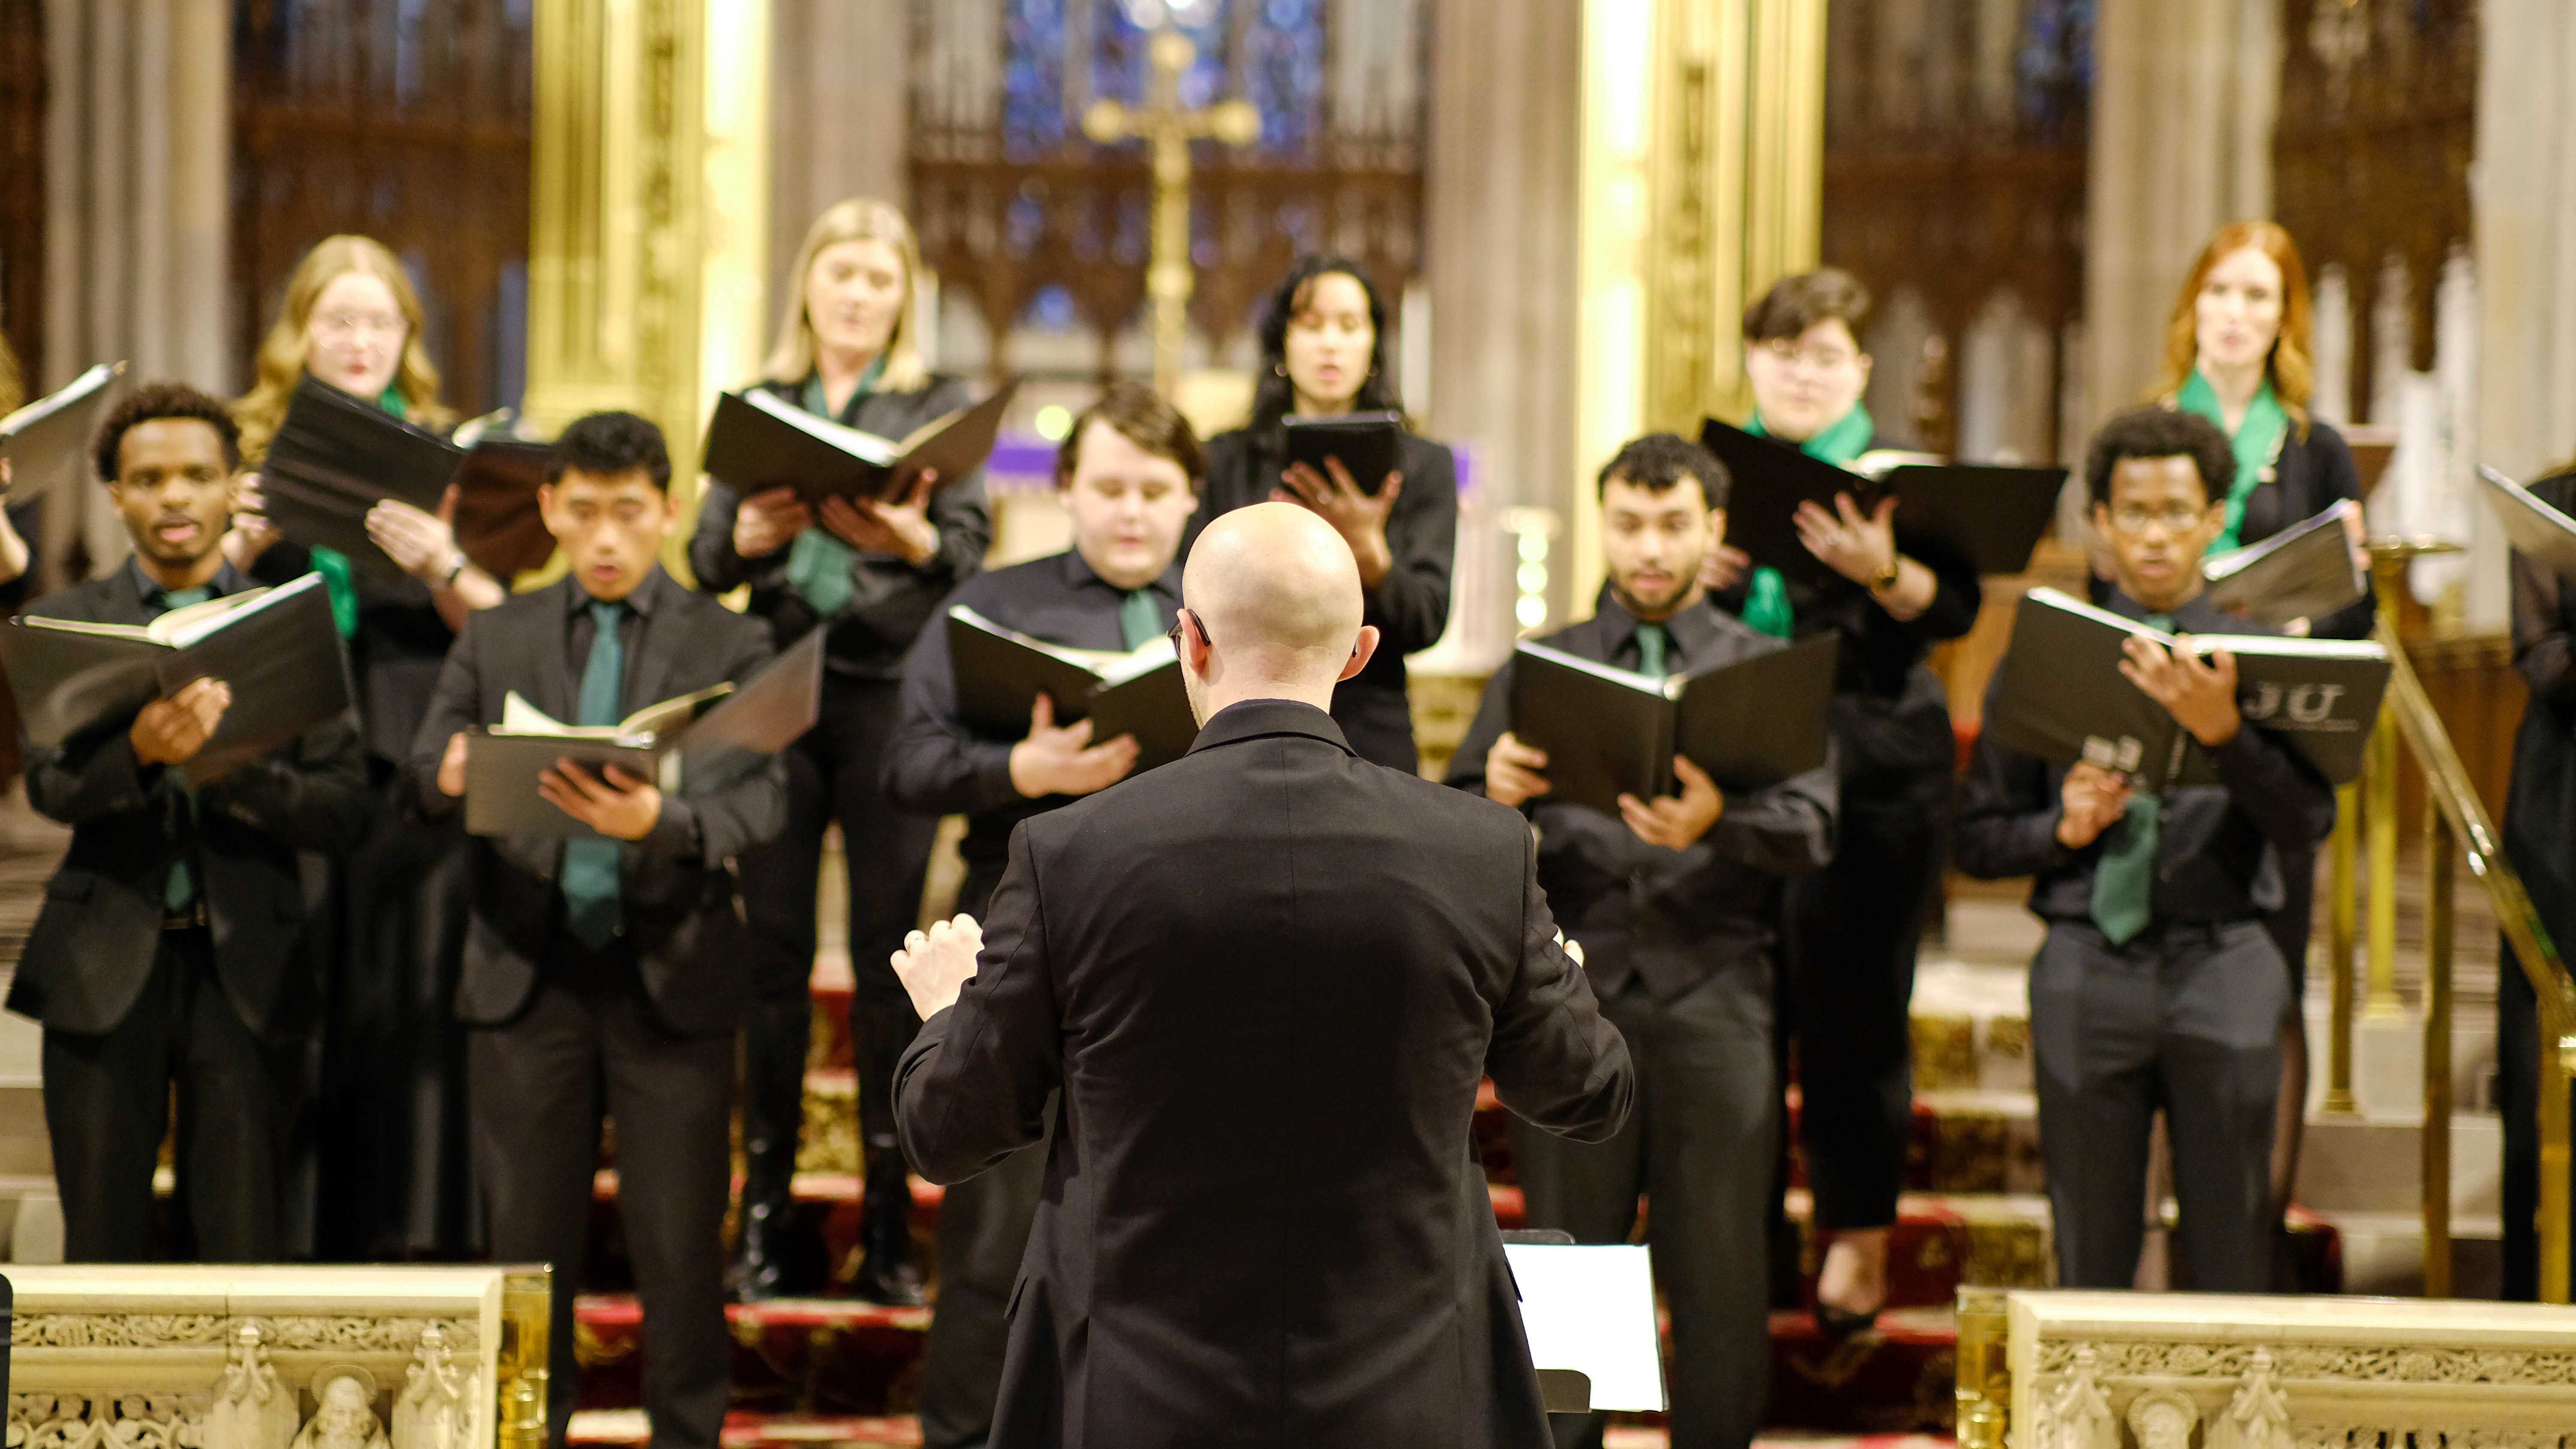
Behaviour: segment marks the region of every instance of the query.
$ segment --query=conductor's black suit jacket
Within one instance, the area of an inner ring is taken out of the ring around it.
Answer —
[[[906,1148],[923,1174],[946,1183],[971,1177],[1040,1136],[1045,1103],[1062,1088],[1043,1197],[1013,1300],[993,1445],[1089,1449],[1333,1445],[1545,1447],[1549,1435],[1470,1127],[1480,1076],[1492,1075],[1504,1104],[1544,1127],[1596,1141],[1622,1125],[1635,1090],[1631,1062],[1557,933],[1534,874],[1531,834],[1516,812],[1356,758],[1327,714],[1293,701],[1244,701],[1210,721],[1189,756],[1021,825],[990,909],[978,972],[953,1008],[932,1015],[898,1067],[895,1102]]]
[[[738,1025],[748,983],[749,936],[738,898],[735,856],[776,836],[785,826],[784,767],[772,756],[746,775],[664,797],[660,818],[643,840],[619,845],[622,932],[633,951],[644,987],[667,1025],[681,1032],[727,1031]],[[432,819],[452,817],[464,803],[441,792],[435,778],[450,736],[499,723],[511,691],[557,721],[576,718],[580,658],[586,659],[591,636],[587,594],[569,577],[473,614],[450,651],[406,767],[419,810]],[[472,902],[455,1011],[473,1026],[506,1024],[523,1009],[560,951],[562,838],[536,836],[475,837],[472,855]],[[621,707],[626,712],[716,684],[745,680],[773,655],[768,626],[683,587],[656,567],[627,598]]]
[[[210,927],[217,978],[242,1024],[263,1037],[288,1037],[307,1025],[317,986],[301,945],[307,914],[296,852],[346,850],[363,829],[365,780],[359,735],[346,717],[314,727],[288,747],[243,763],[195,792],[193,807],[162,766],[139,763],[128,735],[131,717],[54,746],[25,746],[28,793],[38,812],[74,828],[71,846],[50,882],[9,992],[7,1007],[58,1031],[98,1035],[114,1029],[134,1007],[156,962],[165,912],[165,886],[174,861],[189,862]],[[41,599],[28,612],[45,617],[123,624],[149,623],[140,571],[131,564]],[[249,586],[226,565],[214,583],[220,596]]]

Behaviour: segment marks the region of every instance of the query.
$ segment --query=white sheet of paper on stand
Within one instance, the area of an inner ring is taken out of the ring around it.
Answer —
[[[1666,1409],[1648,1248],[1628,1245],[1562,1245],[1507,1243],[1503,1246],[1520,1294],[1524,1327],[1537,1368],[1578,1370],[1589,1376],[1594,1410],[1655,1411]]]

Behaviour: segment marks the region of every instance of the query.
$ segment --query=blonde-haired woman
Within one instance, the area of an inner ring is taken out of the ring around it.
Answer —
[[[2364,541],[2360,483],[2350,449],[2336,430],[2308,413],[2313,388],[2312,311],[2308,281],[2298,249],[2286,230],[2270,221],[2240,220],[2220,227],[2204,246],[2178,291],[2168,317],[2160,376],[2152,399],[2211,420],[2231,439],[2236,471],[2224,490],[2228,522],[2210,552],[2253,544],[2338,505],[2357,553]],[[2282,1032],[2283,1074],[2271,1184],[2276,1208],[2285,1211],[2301,1142],[2308,1064],[2301,1006],[2313,906],[2313,852],[2281,852],[2282,902],[2265,921],[2290,972],[2292,1008]],[[2375,602],[2365,598],[2329,616],[2306,621],[2305,632],[2318,638],[2366,638],[2375,624]],[[2276,1268],[2277,1285],[2290,1288],[2285,1266]]]
[[[464,560],[445,519],[388,498],[367,516],[368,534],[392,565],[280,541],[259,514],[257,474],[246,474],[227,550],[237,568],[269,583],[311,570],[323,574],[348,646],[374,795],[366,836],[333,872],[338,922],[319,1102],[316,1245],[323,1258],[381,1261],[468,1248],[472,1206],[462,1105],[463,1035],[447,1013],[461,957],[466,911],[461,833],[407,822],[395,803],[398,772],[465,615],[503,600],[504,586]],[[235,403],[246,463],[255,467],[274,439],[295,389],[306,375],[422,427],[445,428],[455,416],[438,402],[439,376],[422,343],[423,307],[395,255],[367,236],[335,235],[313,246],[289,278],[279,315],[257,353],[254,388]],[[425,1126],[420,1103],[437,1115]]]
[[[916,920],[935,820],[895,810],[880,782],[882,757],[896,722],[902,658],[948,592],[979,569],[992,532],[980,473],[953,481],[920,474],[890,503],[831,501],[811,512],[784,487],[746,498],[721,479],[709,480],[689,558],[702,588],[720,592],[748,585],[751,611],[770,620],[782,649],[815,628],[828,629],[826,688],[818,726],[788,752],[790,823],[784,837],[742,862],[741,883],[754,938],[753,1001],[747,1017],[744,1128],[747,1169],[735,1278],[737,1296],[752,1300],[821,1286],[793,1281],[780,1251],[802,1113],[802,1080],[811,1009],[808,985],[816,944],[816,891],[825,828],[838,819],[848,866],[849,952],[856,978],[851,1010],[865,1171],[857,1293],[884,1304],[920,1304],[923,1278],[913,1260],[907,1176],[891,1109],[891,1077],[918,1023],[888,961]],[[973,401],[963,382],[929,373],[921,358],[916,310],[917,246],[902,212],[882,201],[858,197],[827,208],[809,228],[791,269],[778,338],[758,386],[819,416],[891,439]]]

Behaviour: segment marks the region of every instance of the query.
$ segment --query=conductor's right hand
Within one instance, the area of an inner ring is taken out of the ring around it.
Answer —
[[[215,678],[200,678],[169,697],[155,700],[141,709],[128,733],[138,762],[143,765],[183,763],[195,757],[215,729],[232,700],[228,685]]]
[[[1060,728],[1054,724],[1051,699],[1041,692],[1033,705],[1029,737],[1012,747],[1009,758],[1010,779],[1016,791],[1026,798],[1035,799],[1053,795],[1087,795],[1123,779],[1134,768],[1139,748],[1132,735],[1122,735],[1096,746],[1089,744],[1092,726],[1088,719]]]
[[[2081,849],[2090,844],[2124,815],[2132,790],[2124,777],[2089,763],[2079,762],[2070,768],[2061,787],[2061,816],[2054,835],[2060,844],[2070,849]]]
[[[791,487],[780,486],[749,497],[740,504],[735,517],[732,540],[735,553],[744,558],[764,557],[775,552],[812,524],[811,512]]]
[[[1486,757],[1485,791],[1489,799],[1516,808],[1531,798],[1549,793],[1551,785],[1542,772],[1549,761],[1546,752],[1518,741],[1514,734],[1505,731],[1491,746]]]

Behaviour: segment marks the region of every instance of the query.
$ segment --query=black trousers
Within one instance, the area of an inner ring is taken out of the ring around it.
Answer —
[[[2502,1116],[2502,1296],[2509,1301],[2536,1301],[2539,1285],[2540,1145],[2537,1118],[2540,1070],[2539,1043],[2540,1020],[2536,996],[2509,941],[2500,941],[2497,1017],[2498,1106]]]
[[[847,867],[849,953],[855,981],[850,1021],[863,1144],[880,1153],[898,1145],[890,1092],[895,1065],[920,1024],[889,961],[916,923],[937,819],[896,810],[879,784],[882,762],[897,719],[899,684],[827,674],[818,725],[787,751],[789,821],[783,835],[740,859],[741,891],[752,936],[751,1001],[746,1024],[745,1081],[766,1112],[799,1113],[812,1010],[809,985],[817,948],[817,887],[826,827],[836,819],[841,827]]]
[[[321,1089],[317,1095],[319,1154],[317,1249],[323,1259],[367,1262],[463,1256],[478,1245],[465,1081],[466,1030],[452,1015],[470,903],[468,839],[459,825],[432,826],[407,821],[399,808],[399,782],[380,759],[366,833],[337,869],[337,928],[322,1044]]]
[[[150,1248],[154,1174],[175,1088],[178,1189],[193,1247],[176,1245],[178,1256],[213,1262],[270,1263],[282,1257],[280,1182],[302,1059],[300,1045],[262,1040],[242,1022],[216,978],[211,937],[204,927],[161,932],[154,968],[135,1006],[112,1031],[94,1036],[46,1029],[41,1050],[45,1113],[66,1231],[67,1262],[142,1262]]]
[[[1669,1428],[1673,1449],[1745,1449],[1760,1426],[1770,1362],[1766,1253],[1771,1163],[1780,1107],[1772,1065],[1772,985],[1767,961],[1755,957],[1726,966],[1677,999],[1658,1003],[1635,977],[1602,1006],[1622,1033],[1639,1074],[1638,1102],[1626,1125],[1605,1144],[1577,1144],[1513,1118],[1512,1147],[1530,1229],[1560,1229],[1587,1243],[1626,1243],[1636,1227],[1641,1193],[1652,1198],[1646,1235],[1672,1324]],[[1560,1445],[1599,1447],[1606,1421],[1595,1415],[1551,1417]]]
[[[1784,1011],[1795,1034],[1801,1099],[1800,1135],[1817,1232],[1884,1228],[1895,1222],[1911,1131],[1910,1001],[1928,897],[1941,859],[1944,823],[1936,813],[1912,807],[1888,806],[1845,813],[1836,855],[1824,869],[1785,883]]]
[[[2210,1292],[2265,1293],[2272,1285],[2271,1159],[2280,1076],[2280,1025],[2286,1006],[2287,976],[2266,925],[2251,920],[2223,925],[2160,924],[2119,948],[2088,923],[2053,922],[2031,970],[2030,1013],[2042,1149],[2061,1287],[2121,1290],[2132,1286],[2141,1248],[2151,1126],[2159,1108],[2166,1114],[2179,1213],[2175,1286]]]
[[[559,964],[509,1024],[472,1030],[469,1057],[475,1153],[488,1211],[492,1259],[553,1264],[549,1441],[560,1449],[578,1394],[573,1311],[590,1218],[603,1104],[618,1126],[619,1206],[643,1309],[644,1400],[659,1449],[716,1449],[728,1399],[730,1347],[724,1308],[722,1223],[729,1189],[728,1136],[735,1054],[732,1032],[679,1033],[661,1021],[622,942],[595,956],[559,935],[549,958]]]
[[[978,1176],[946,1189],[935,1232],[939,1291],[926,1342],[920,1413],[925,1449],[980,1449],[989,1436],[1006,1351],[1008,1300],[1022,1261],[1043,1187],[1050,1140],[1042,1139]],[[956,909],[981,919],[999,882],[1000,869],[978,867],[961,884]],[[1056,1111],[1050,1104],[1045,1117],[1051,1125]]]

